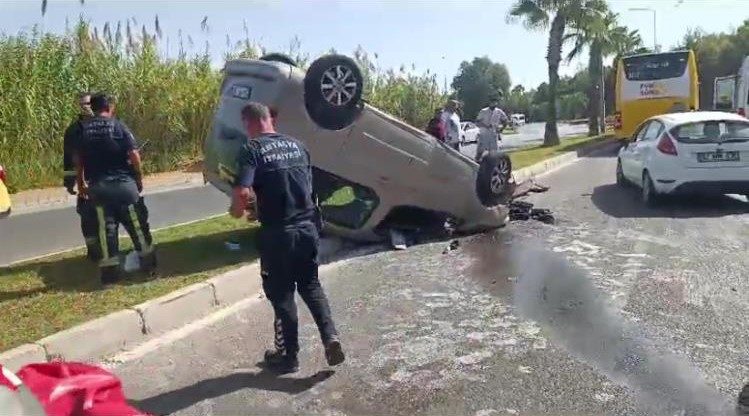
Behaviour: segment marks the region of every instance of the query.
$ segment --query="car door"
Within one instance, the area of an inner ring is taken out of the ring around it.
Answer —
[[[647,121],[636,129],[627,145],[621,150],[619,157],[621,163],[624,176],[630,181],[635,183],[639,183],[639,176],[636,176],[636,164],[634,160],[641,136],[643,137],[651,121]]]
[[[644,170],[648,168],[655,155],[657,143],[658,139],[665,129],[664,124],[658,120],[652,120],[638,137],[633,153],[632,161],[633,175],[632,180],[636,183],[640,183]]]

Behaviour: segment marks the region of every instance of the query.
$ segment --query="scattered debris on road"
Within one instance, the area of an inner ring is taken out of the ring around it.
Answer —
[[[555,222],[555,218],[549,209],[535,208],[533,204],[526,201],[517,200],[517,198],[528,195],[530,193],[540,193],[548,191],[550,187],[538,184],[532,179],[522,183],[517,187],[509,204],[510,211],[509,214],[511,221],[526,221],[532,219],[537,220],[544,223],[553,225]]]
[[[449,245],[443,252],[443,254],[447,254],[451,251],[453,251],[457,249],[460,245],[460,241],[458,240],[452,240]]]

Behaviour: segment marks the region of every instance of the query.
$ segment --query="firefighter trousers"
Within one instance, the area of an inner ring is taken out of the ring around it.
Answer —
[[[311,220],[296,225],[274,228],[262,227],[258,235],[258,247],[260,254],[263,289],[275,312],[274,328],[276,349],[295,356],[299,352],[298,335],[298,319],[295,295],[297,290],[307,306],[318,328],[323,345],[338,337],[328,301],[318,277],[318,252],[319,238],[317,228]]]
[[[76,210],[80,218],[80,225],[82,234],[84,238],[87,250],[87,257],[94,261],[100,261],[102,256],[98,236],[98,227],[96,207],[91,200],[78,197],[77,199]]]
[[[123,226],[132,240],[134,248],[141,258],[141,265],[145,259],[151,259],[153,252],[153,242],[148,219],[148,211],[144,200],[139,194],[135,181],[130,178],[107,178],[90,185],[89,194],[94,205],[97,217],[98,239],[102,255],[99,264],[102,269],[113,268],[119,268],[119,225]]]

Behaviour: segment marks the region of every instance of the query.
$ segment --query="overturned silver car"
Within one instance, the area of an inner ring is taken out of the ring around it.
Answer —
[[[391,229],[408,230],[442,226],[449,221],[458,232],[471,232],[500,227],[507,221],[508,210],[504,204],[511,198],[513,189],[510,158],[499,152],[486,155],[480,165],[425,133],[369,105],[362,98],[363,76],[355,61],[345,56],[331,55],[316,59],[306,71],[284,56],[273,54],[257,60],[240,59],[227,62],[218,106],[210,135],[205,144],[204,175],[206,180],[229,195],[236,170],[235,159],[238,149],[247,138],[240,116],[241,109],[250,101],[265,103],[275,112],[277,130],[301,140],[308,146],[314,167],[314,184],[322,212],[326,232],[357,240],[379,240]]]

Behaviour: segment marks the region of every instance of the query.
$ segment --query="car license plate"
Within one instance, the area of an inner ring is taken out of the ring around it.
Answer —
[[[250,87],[244,86],[234,85],[231,89],[231,93],[234,98],[238,98],[240,99],[247,100],[250,98],[252,89]]]
[[[727,152],[709,152],[697,153],[698,162],[732,162],[740,160],[739,151],[729,151]]]

